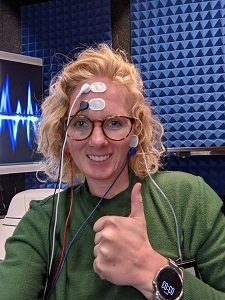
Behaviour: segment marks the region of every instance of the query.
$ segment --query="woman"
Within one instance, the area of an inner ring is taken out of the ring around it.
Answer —
[[[163,130],[161,125],[154,116],[143,95],[143,84],[138,70],[129,62],[122,51],[114,51],[104,43],[97,47],[87,49],[78,55],[77,59],[66,65],[50,88],[50,94],[42,104],[42,117],[39,130],[39,150],[45,157],[46,171],[51,177],[69,183],[71,187],[54,197],[50,197],[40,202],[32,202],[31,208],[16,229],[13,236],[6,244],[6,257],[0,266],[0,285],[3,299],[131,299],[225,299],[224,267],[225,259],[225,220],[221,210],[221,200],[201,178],[179,172],[159,172],[160,158],[163,152],[161,140]],[[195,267],[196,274],[190,272],[186,267]],[[74,186],[79,177],[81,184]]]

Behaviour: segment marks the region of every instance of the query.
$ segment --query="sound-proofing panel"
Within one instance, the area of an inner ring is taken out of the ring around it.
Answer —
[[[211,0],[206,1],[198,0],[193,1],[187,0],[131,0],[131,35],[132,55],[135,63],[141,70],[146,88],[146,93],[165,127],[165,146],[171,147],[218,146],[225,145],[225,42],[225,0]]]
[[[46,2],[21,6],[21,16],[22,54],[43,58],[44,62],[44,87],[47,91],[50,80],[62,67],[70,59],[74,57],[74,54],[80,51],[87,46],[102,42],[112,43],[111,24],[111,11],[110,0],[76,0],[72,1],[64,0],[52,0]]]

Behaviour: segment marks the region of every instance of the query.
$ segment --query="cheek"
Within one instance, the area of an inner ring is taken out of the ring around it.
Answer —
[[[75,142],[72,141],[68,142],[67,143],[67,148],[74,163],[76,167],[80,172],[82,168],[81,167],[84,160],[84,158],[81,154],[82,152],[79,144]]]
[[[121,143],[119,147],[118,145],[118,151],[125,155],[127,155],[128,151],[129,153],[130,145],[130,139],[126,139],[128,140],[124,140],[122,144]]]
[[[73,157],[77,156],[76,153],[80,153],[79,152],[81,148],[81,145],[80,144],[70,140],[69,138],[67,141],[67,148],[71,155]]]

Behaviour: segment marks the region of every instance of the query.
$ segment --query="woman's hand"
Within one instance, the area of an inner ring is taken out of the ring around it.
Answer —
[[[146,223],[141,192],[141,183],[136,183],[132,190],[131,199],[131,213],[128,217],[112,216],[105,216],[96,221],[94,225],[95,237],[95,241],[94,254],[95,258],[93,266],[94,266],[94,271],[99,275],[101,279],[105,279],[117,285],[129,285],[134,287],[144,294],[150,300],[153,296],[154,292],[152,284],[155,275],[161,267],[167,264],[167,259],[156,252],[152,248],[148,238]]]

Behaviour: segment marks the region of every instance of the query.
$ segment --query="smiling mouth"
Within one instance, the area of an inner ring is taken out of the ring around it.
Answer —
[[[95,156],[97,155],[88,155],[88,158],[93,161],[101,162],[105,161],[111,157],[111,155]]]

